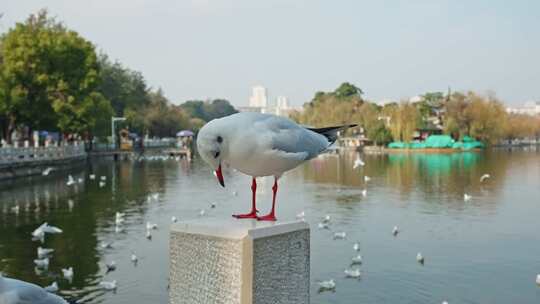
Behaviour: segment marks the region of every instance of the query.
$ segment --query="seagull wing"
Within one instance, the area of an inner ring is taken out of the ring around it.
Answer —
[[[21,281],[6,278],[5,280],[7,292],[11,294],[11,299],[18,299],[13,303],[22,304],[67,304],[67,302],[60,297],[47,292],[42,288],[36,285]],[[8,301],[7,303],[12,303]]]

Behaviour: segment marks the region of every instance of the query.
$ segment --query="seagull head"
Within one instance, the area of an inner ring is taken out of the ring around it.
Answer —
[[[214,173],[218,180],[221,186],[225,187],[222,171],[222,161],[224,156],[225,148],[227,145],[227,137],[220,123],[220,118],[209,122],[201,128],[197,136],[197,148],[199,153],[202,158],[214,171]]]

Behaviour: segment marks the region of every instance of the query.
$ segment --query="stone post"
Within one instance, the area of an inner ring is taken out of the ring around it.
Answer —
[[[309,225],[304,222],[258,222],[254,220],[227,220],[205,219],[203,220],[182,222],[172,225],[170,240],[170,287],[169,294],[170,304],[309,304],[310,274],[310,234]]]

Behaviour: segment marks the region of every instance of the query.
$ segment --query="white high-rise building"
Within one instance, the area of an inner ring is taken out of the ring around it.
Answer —
[[[257,86],[252,87],[252,96],[250,96],[249,103],[249,107],[258,108],[266,108],[268,104],[267,101],[267,89],[264,87],[259,85]]]
[[[284,96],[278,96],[276,99],[276,101],[275,114],[279,116],[288,116],[289,108],[288,98]]]

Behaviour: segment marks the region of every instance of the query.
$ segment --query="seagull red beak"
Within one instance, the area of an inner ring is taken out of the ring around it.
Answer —
[[[224,180],[222,172],[221,163],[220,163],[216,171],[215,170],[215,174],[219,182],[222,187],[225,187]]]

